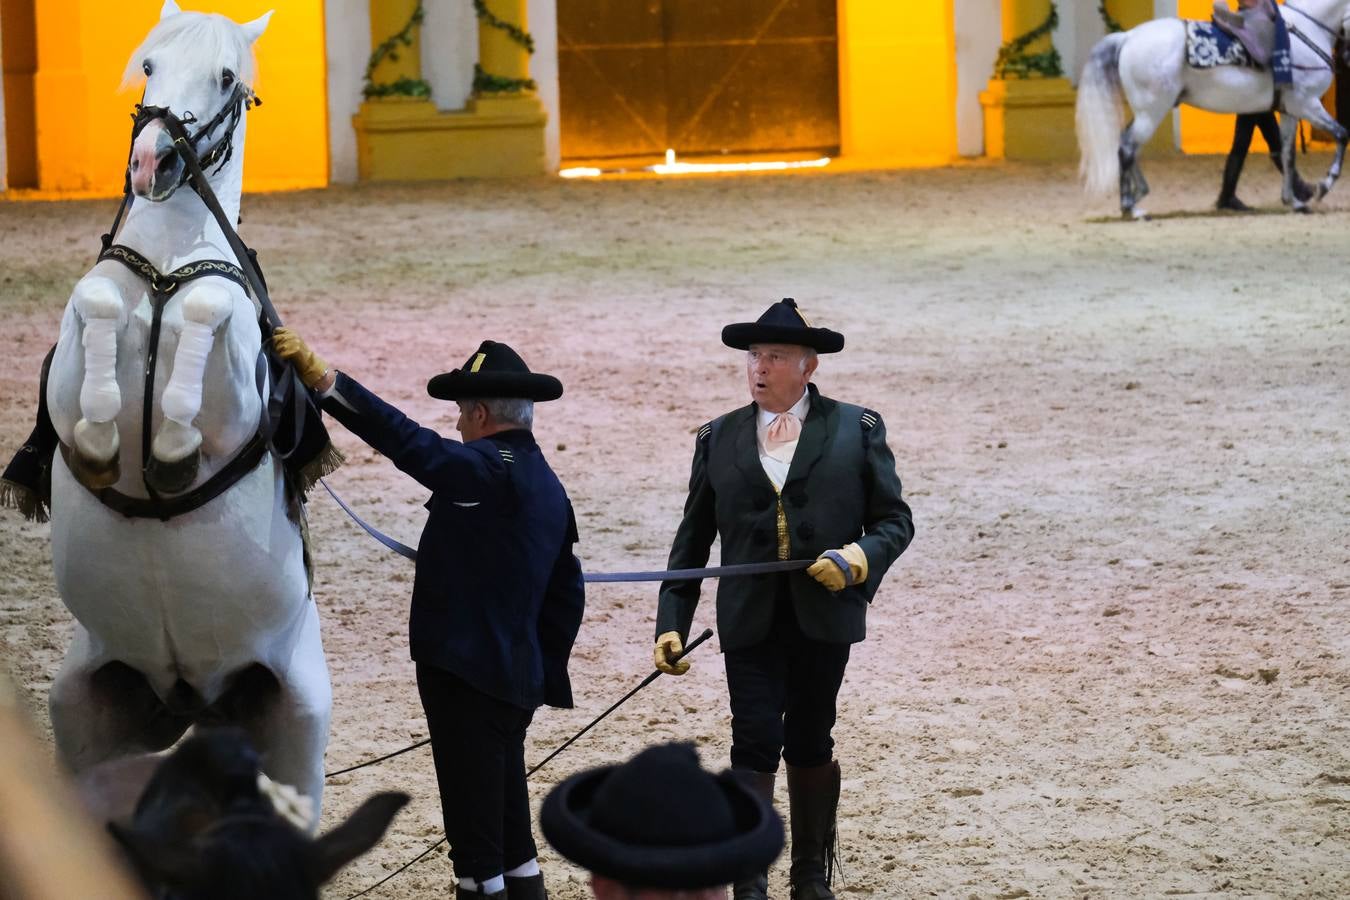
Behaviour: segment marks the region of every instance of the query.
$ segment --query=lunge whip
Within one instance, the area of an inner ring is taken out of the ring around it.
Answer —
[[[657,668],[640,683],[540,762],[526,772],[526,778],[530,777],[625,702],[665,673]],[[431,853],[447,840],[444,836],[401,867],[368,887],[348,897],[347,900],[355,900],[395,877]],[[407,748],[328,774],[326,778],[372,765],[429,743],[429,738]],[[683,649],[671,662],[678,662],[713,635],[713,629],[706,629]]]

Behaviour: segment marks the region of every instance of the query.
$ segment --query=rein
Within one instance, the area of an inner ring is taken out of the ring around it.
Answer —
[[[1287,30],[1291,35],[1300,39],[1326,66],[1334,72],[1336,65],[1335,61],[1331,54],[1324,50],[1302,31],[1291,23],[1286,23]],[[1333,44],[1341,39],[1341,33],[1317,19],[1305,11],[1285,2],[1284,8],[1299,14],[1315,25],[1332,38]],[[1346,48],[1342,56],[1350,64],[1350,48]],[[1298,66],[1294,68],[1306,70],[1311,67]]]

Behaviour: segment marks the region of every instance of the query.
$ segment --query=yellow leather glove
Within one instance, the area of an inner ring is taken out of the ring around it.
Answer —
[[[285,327],[278,327],[273,333],[272,342],[274,350],[283,359],[292,362],[299,377],[306,386],[314,389],[325,377],[329,371],[328,364],[311,349],[297,333]]]
[[[660,635],[657,639],[654,651],[655,667],[665,674],[682,675],[690,669],[690,663],[684,660],[676,660],[677,656],[683,652],[684,648],[678,632],[670,631]]]
[[[807,573],[832,592],[837,592],[848,586],[865,581],[868,573],[868,562],[863,549],[855,542],[837,550],[826,551],[807,569]]]

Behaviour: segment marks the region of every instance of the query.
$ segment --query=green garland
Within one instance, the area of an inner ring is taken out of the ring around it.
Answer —
[[[1100,0],[1099,5],[1099,12],[1104,23],[1108,33],[1114,33],[1123,31],[1124,29],[1120,22],[1114,19],[1108,12],[1106,0]]]
[[[480,64],[475,64],[473,86],[473,91],[477,94],[510,93],[525,90],[535,91],[537,85],[532,78],[510,78],[490,73],[483,69]],[[485,0],[473,0],[473,5],[477,16],[482,22],[507,34],[511,40],[524,48],[528,54],[533,54],[535,47],[532,36],[517,25],[498,18],[488,8]]]
[[[1008,42],[1001,47],[994,68],[995,77],[1001,79],[1012,77],[1023,79],[1036,75],[1046,77],[1061,77],[1063,73],[1061,58],[1052,43],[1051,48],[1044,53],[1028,54],[1025,49],[1035,41],[1052,33],[1059,23],[1056,5],[1051,3],[1048,17],[1041,25],[1029,32]]]
[[[397,60],[399,46],[411,47],[414,40],[414,31],[422,25],[425,15],[423,3],[419,0],[410,19],[403,29],[376,47],[371,54],[364,76],[363,96],[367,99],[394,96],[429,98],[431,94],[431,86],[426,80],[402,77],[393,82],[378,84],[373,81],[375,68],[386,59]]]
[[[505,93],[523,90],[536,90],[537,86],[535,81],[529,78],[519,79],[493,75],[485,71],[479,64],[475,63],[473,85],[473,91],[480,94],[487,93]]]
[[[535,48],[532,36],[514,24],[501,19],[494,15],[487,7],[485,0],[473,0],[474,9],[478,18],[493,27],[506,32],[514,41],[524,47],[528,53],[533,54]]]

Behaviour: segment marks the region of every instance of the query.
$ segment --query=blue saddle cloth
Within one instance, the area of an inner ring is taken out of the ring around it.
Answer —
[[[1211,21],[1197,21],[1191,20],[1186,22],[1187,32],[1187,64],[1194,68],[1202,69],[1228,65],[1259,68],[1242,42],[1219,28]],[[1289,34],[1282,17],[1277,16],[1275,20],[1275,46],[1271,59],[1271,69],[1276,85],[1292,85],[1292,67]]]

